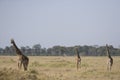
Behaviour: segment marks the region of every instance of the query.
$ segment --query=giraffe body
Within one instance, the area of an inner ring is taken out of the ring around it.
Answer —
[[[108,58],[107,65],[107,70],[111,70],[113,63],[113,59],[111,58],[112,59]]]

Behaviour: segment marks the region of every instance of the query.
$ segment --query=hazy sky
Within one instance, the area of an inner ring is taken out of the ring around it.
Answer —
[[[45,48],[51,47],[55,45],[67,46],[82,45],[104,45],[107,43],[112,45],[117,48],[120,44],[120,0],[0,0],[0,47],[10,46],[10,38],[14,38],[18,46],[31,46],[35,44],[41,44],[42,47],[47,47]]]

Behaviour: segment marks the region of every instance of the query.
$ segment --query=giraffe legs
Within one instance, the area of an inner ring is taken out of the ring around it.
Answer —
[[[112,66],[113,62],[112,60],[109,60],[107,64],[107,70],[111,71]]]
[[[109,70],[109,61],[107,64],[107,70]]]
[[[81,59],[79,57],[77,60],[77,71],[79,67],[79,63],[80,65],[80,69],[81,67]]]
[[[28,66],[29,60],[27,60],[23,61],[24,72],[25,71],[26,71]]]
[[[77,59],[77,61],[77,69],[78,71],[78,67],[79,63]]]
[[[108,71],[111,71],[111,67],[113,67],[109,64],[111,63],[108,63],[107,68]]]
[[[22,65],[22,61],[18,61],[18,69],[21,69]]]
[[[26,64],[23,64],[24,70],[25,72],[27,69],[27,68]]]
[[[23,58],[19,58],[18,61],[18,69],[21,69],[22,68],[22,64],[25,72],[26,71],[29,63],[29,58],[25,58],[27,57]]]

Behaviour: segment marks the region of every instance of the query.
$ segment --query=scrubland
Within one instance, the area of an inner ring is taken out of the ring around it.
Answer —
[[[78,71],[76,68],[76,61],[75,56],[41,56],[29,56],[30,62],[29,61],[28,71],[24,71],[23,68],[23,66],[21,70],[20,71],[17,67],[17,56],[0,56],[0,80],[120,80],[120,57],[116,56],[113,57],[114,62],[111,71],[107,71],[107,57],[95,57],[91,56],[85,57],[81,56],[82,61],[81,62],[81,69],[80,67]]]

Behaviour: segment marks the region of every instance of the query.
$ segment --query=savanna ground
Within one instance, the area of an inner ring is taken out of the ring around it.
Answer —
[[[120,80],[120,57],[113,57],[114,61],[114,63],[111,71],[107,71],[106,69],[106,65],[107,57],[82,57],[81,60],[82,58],[81,68],[77,71],[76,67],[76,63],[75,56],[70,57],[66,56],[65,57],[59,56],[29,56],[30,60],[29,67],[28,66],[28,71],[23,71],[23,67],[21,70],[18,70],[17,65],[17,56],[0,56],[0,80]]]

